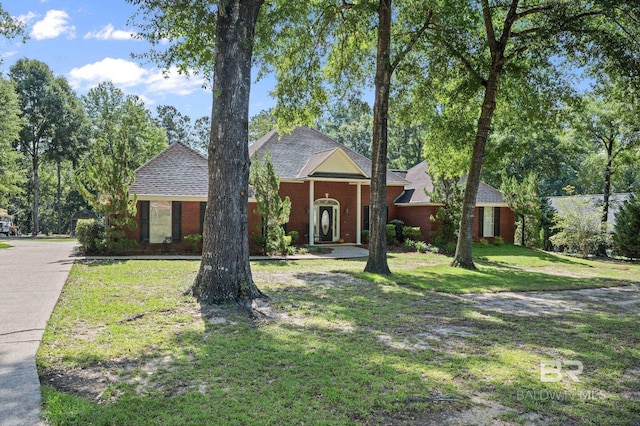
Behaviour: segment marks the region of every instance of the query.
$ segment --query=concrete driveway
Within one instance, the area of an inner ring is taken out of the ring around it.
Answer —
[[[0,239],[0,243],[11,244],[12,248],[0,249],[0,426],[25,425],[38,425],[43,424],[41,417],[41,397],[40,386],[35,363],[35,356],[47,322],[60,294],[74,260],[72,254],[76,242],[56,242],[27,238]]]

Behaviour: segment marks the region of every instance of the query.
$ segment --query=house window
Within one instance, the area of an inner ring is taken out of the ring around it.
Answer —
[[[168,240],[172,241],[172,203],[169,201],[150,201],[149,212],[149,226],[150,230],[149,241],[151,243],[162,243]]]
[[[483,230],[482,237],[494,237],[494,208],[484,208],[483,217]]]

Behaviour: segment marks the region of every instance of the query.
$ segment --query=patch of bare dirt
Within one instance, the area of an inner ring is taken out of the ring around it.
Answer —
[[[484,310],[496,311],[502,313],[523,316],[535,316],[558,315],[570,313],[599,312],[613,312],[623,315],[635,315],[640,314],[640,287],[635,284],[622,287],[616,287],[546,292],[514,292],[470,294],[461,297]]]

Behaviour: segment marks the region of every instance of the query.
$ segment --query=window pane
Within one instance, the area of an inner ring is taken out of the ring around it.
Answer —
[[[172,206],[171,202],[163,201],[150,201],[150,237],[149,239],[150,243],[162,243],[167,238],[171,239],[172,233],[172,225],[171,216]]]
[[[494,208],[484,208],[483,232],[483,237],[494,237]]]

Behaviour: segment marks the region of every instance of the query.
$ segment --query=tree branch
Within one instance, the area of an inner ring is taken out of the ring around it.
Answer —
[[[418,41],[429,27],[431,25],[433,18],[433,12],[430,10],[423,25],[414,33],[409,42],[402,51],[398,54],[394,60],[391,65],[391,69],[395,70],[399,64],[404,58],[413,48]]]
[[[495,33],[492,20],[490,8],[487,0],[482,0],[482,4],[483,16],[489,47],[492,54],[497,50],[497,41],[495,37]]]
[[[487,79],[482,76],[473,66],[469,60],[450,43],[445,39],[439,36],[438,41],[442,42],[445,46],[462,64],[481,84],[482,86],[487,87]]]

